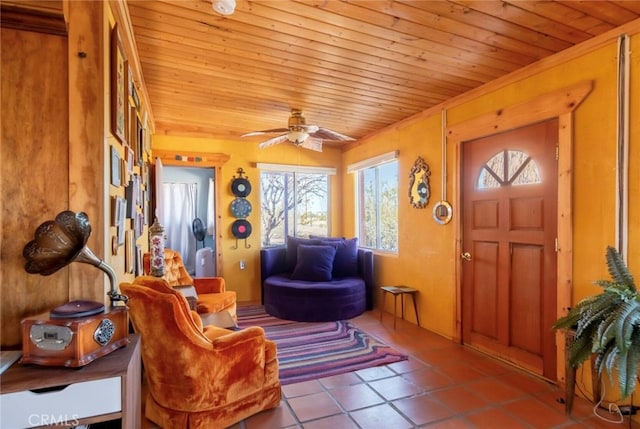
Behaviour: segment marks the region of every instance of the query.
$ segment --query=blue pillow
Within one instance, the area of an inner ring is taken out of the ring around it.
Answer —
[[[333,264],[336,253],[336,247],[327,245],[308,245],[300,244],[297,248],[298,253],[296,265],[290,279],[298,280],[319,282],[332,280],[332,276]]]
[[[333,278],[356,277],[358,276],[358,253],[358,238],[356,237],[351,239],[335,240],[335,239],[324,241],[320,244],[326,245],[330,245],[336,248],[336,253],[333,265],[332,276]]]
[[[285,256],[286,266],[286,272],[292,272],[295,267],[297,262],[298,246],[301,244],[307,245],[316,244],[320,244],[320,241],[292,236],[287,236],[286,245],[286,252]]]

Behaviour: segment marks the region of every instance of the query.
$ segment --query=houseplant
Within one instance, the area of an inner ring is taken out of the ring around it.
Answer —
[[[595,357],[595,368],[599,376],[604,371],[609,374],[611,381],[615,370],[622,399],[626,398],[634,391],[638,366],[640,359],[640,299],[632,276],[622,258],[615,248],[608,246],[606,253],[606,259],[611,280],[599,280],[595,282],[604,289],[601,293],[584,299],[569,311],[567,315],[558,319],[554,325],[554,329],[564,329],[576,331],[574,340],[569,349],[569,362],[574,368],[579,366],[594,353]]]

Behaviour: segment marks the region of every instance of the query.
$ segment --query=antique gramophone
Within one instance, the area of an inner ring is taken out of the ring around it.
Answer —
[[[110,281],[110,309],[105,309],[104,303],[82,300],[72,301],[53,309],[48,313],[26,318],[21,321],[23,352],[21,363],[29,363],[53,366],[80,367],[121,347],[128,343],[128,314],[126,304],[127,298],[117,292],[116,276],[112,268],[94,255],[86,245],[91,232],[91,227],[87,215],[82,212],[63,211],[56,216],[55,220],[42,223],[35,231],[34,240],[27,243],[23,250],[23,255],[26,259],[25,270],[29,273],[49,276],[72,262],[82,262],[95,266],[106,273]]]

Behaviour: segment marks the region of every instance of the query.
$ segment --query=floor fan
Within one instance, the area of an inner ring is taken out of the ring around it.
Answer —
[[[195,218],[192,223],[192,231],[194,236],[196,240],[196,251],[198,248],[198,241],[202,242],[202,247],[204,247],[204,242],[206,234],[206,229],[201,219],[199,218]]]

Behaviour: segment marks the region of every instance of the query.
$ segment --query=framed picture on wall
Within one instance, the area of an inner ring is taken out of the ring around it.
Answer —
[[[144,160],[144,130],[141,122],[138,116],[136,114],[136,125],[137,129],[136,138],[136,142],[137,164],[141,166]]]
[[[138,163],[137,162],[137,156],[138,158],[137,149],[137,111],[135,106],[129,105],[128,110],[129,108],[129,116],[128,123],[129,127],[128,134],[128,142],[131,148],[134,152],[134,162]]]
[[[128,229],[125,233],[125,273],[134,273],[136,253],[134,242],[134,231]]]
[[[138,244],[136,244],[136,261],[135,276],[139,276],[143,275],[143,252],[142,247]]]
[[[128,97],[127,93],[128,87],[128,65],[123,45],[119,33],[117,24],[115,24],[110,36],[110,67],[111,99],[111,130],[115,137],[121,142],[125,142],[127,133]]]
[[[110,177],[111,185],[118,187],[121,185],[121,180],[122,176],[121,169],[121,160],[119,154],[117,150],[114,146],[111,146],[111,172]]]
[[[119,205],[118,222],[117,233],[117,246],[121,246],[125,244],[125,226],[126,214],[127,204],[126,200],[122,199]],[[120,198],[122,197],[117,197]]]

